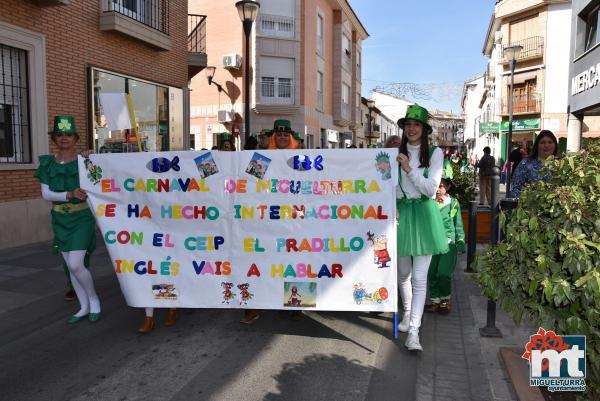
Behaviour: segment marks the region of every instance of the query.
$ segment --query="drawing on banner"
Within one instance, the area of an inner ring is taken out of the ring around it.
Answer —
[[[253,298],[254,294],[249,292],[249,287],[250,287],[249,283],[243,283],[245,284],[240,284],[237,286],[240,291],[241,300],[240,301],[240,305],[247,305],[248,301],[250,301],[252,297]]]
[[[157,173],[162,173],[167,172],[170,170],[176,171],[180,171],[179,162],[179,158],[180,157],[176,156],[171,160],[165,157],[161,157],[155,158],[148,162],[147,167],[150,171]]]
[[[317,283],[313,282],[284,282],[284,298],[283,307],[289,307],[316,308]]]
[[[387,300],[389,295],[388,291],[385,287],[381,287],[374,291],[369,292],[366,287],[366,286],[361,283],[353,285],[353,296],[355,303],[359,305],[363,303],[375,303],[379,304]]]
[[[84,164],[87,171],[87,177],[90,181],[92,183],[95,185],[102,179],[102,168],[99,166],[94,165],[92,161],[88,158],[84,158]]]
[[[374,261],[378,268],[385,268],[389,267],[389,262],[392,260],[387,249],[387,243],[388,241],[386,235],[377,235],[377,236],[369,231],[367,235],[368,240],[372,242],[374,253]]]
[[[380,153],[376,155],[376,168],[379,173],[381,173],[383,180],[389,180],[391,177],[391,169],[390,158],[389,154],[384,152],[380,152]]]
[[[172,300],[177,300],[178,292],[173,284],[159,284],[155,285],[152,285],[152,289],[155,299]]]
[[[222,303],[224,303],[229,304],[231,300],[232,302],[234,299],[236,294],[231,291],[232,287],[233,287],[233,283],[229,282],[222,282],[221,285],[223,288],[223,299]]]
[[[255,152],[247,167],[245,171],[249,174],[254,176],[259,179],[262,179],[265,175],[270,163],[271,163],[271,159],[265,156]]]
[[[195,162],[201,177],[202,178],[206,178],[219,172],[216,162],[215,162],[211,152],[207,152],[194,159]]]

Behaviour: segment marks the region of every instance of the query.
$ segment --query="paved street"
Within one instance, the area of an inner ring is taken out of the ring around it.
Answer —
[[[237,323],[242,313],[237,310],[183,310],[177,325],[171,328],[162,327],[163,311],[157,312],[159,325],[150,335],[138,335],[136,329],[142,317],[142,312],[126,306],[103,246],[94,254],[93,269],[105,316],[99,323],[92,325],[86,321],[70,326],[64,321],[78,306],[62,299],[65,287],[60,257],[50,254],[48,243],[0,251],[0,358],[8,363],[0,376],[0,400],[332,400],[507,401],[513,399],[493,348],[495,343],[487,343],[478,337],[477,328],[484,316],[485,299],[478,296],[477,287],[462,274],[464,256],[454,281],[456,295],[453,312],[449,316],[426,315],[422,331],[423,354],[411,354],[403,346],[403,334],[398,341],[392,341],[392,314],[340,313],[307,312],[300,321],[293,321],[276,311],[266,311],[254,325],[246,326]],[[510,333],[510,320],[504,318]]]

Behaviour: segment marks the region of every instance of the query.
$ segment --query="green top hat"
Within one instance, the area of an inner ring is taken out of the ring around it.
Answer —
[[[286,132],[293,133],[291,126],[291,122],[289,120],[283,119],[277,119],[279,120],[275,120],[274,125],[273,132],[282,132],[280,131]]]
[[[406,120],[412,120],[417,121],[423,124],[425,128],[425,133],[428,135],[432,133],[432,127],[428,123],[428,118],[429,112],[423,107],[416,104],[408,107],[406,113],[405,117],[398,120],[398,126],[403,128]]]
[[[73,116],[65,115],[54,116],[54,124],[53,133],[61,133],[71,135],[77,134],[77,132],[75,124],[75,120]]]

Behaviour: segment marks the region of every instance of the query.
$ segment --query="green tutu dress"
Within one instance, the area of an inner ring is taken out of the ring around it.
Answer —
[[[398,222],[397,231],[397,254],[399,257],[404,256],[420,256],[442,254],[448,252],[449,249],[442,218],[435,200],[423,195],[419,198],[408,198],[406,196],[396,200]],[[400,167],[399,176],[399,185],[401,184],[402,170]],[[427,179],[429,170],[425,168],[423,174]]]
[[[53,253],[80,250],[87,250],[85,264],[88,265],[89,255],[96,249],[95,219],[87,204],[77,199],[73,199],[68,202],[53,202],[53,208],[51,212],[54,236],[53,247]],[[63,164],[57,163],[54,155],[41,155],[39,159],[40,164],[35,173],[40,182],[49,186],[50,190],[57,192],[72,191],[80,187],[79,180],[77,160]]]

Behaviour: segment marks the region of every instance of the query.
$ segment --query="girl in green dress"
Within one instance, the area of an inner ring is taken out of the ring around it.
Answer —
[[[60,251],[69,270],[73,287],[80,303],[80,310],[68,319],[68,323],[75,323],[86,317],[92,322],[98,321],[101,316],[100,302],[95,290],[92,275],[86,267],[89,256],[95,248],[95,219],[87,204],[87,193],[79,185],[76,144],[79,138],[75,126],[75,122],[73,116],[56,116],[54,122],[54,129],[50,136],[58,149],[57,155],[43,155],[39,157],[39,167],[34,175],[40,179],[42,196],[45,200],[54,202],[51,213],[53,230],[55,234],[53,247],[56,252]]]
[[[404,130],[397,160],[400,166],[397,197],[398,228],[397,232],[398,282],[404,309],[403,319],[398,326],[399,331],[408,332],[405,346],[410,350],[423,351],[419,339],[419,331],[425,303],[427,287],[427,275],[432,255],[448,252],[448,243],[445,234],[442,219],[434,199],[442,176],[443,166],[443,154],[440,148],[429,148],[428,135],[433,131],[428,122],[428,111],[421,106],[413,105],[408,107],[405,118],[399,120],[398,125]]]

